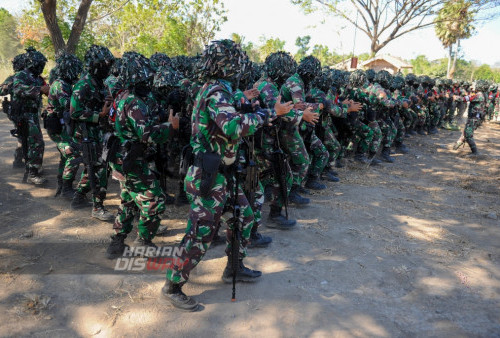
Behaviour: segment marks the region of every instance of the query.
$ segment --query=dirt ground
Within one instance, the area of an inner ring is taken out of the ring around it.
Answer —
[[[275,240],[268,249],[250,249],[247,265],[263,271],[263,278],[256,284],[237,284],[237,302],[231,303],[231,286],[222,283],[220,278],[226,261],[222,245],[211,249],[194,272],[184,291],[202,303],[200,311],[193,313],[177,312],[159,296],[165,278],[163,272],[114,272],[115,262],[104,258],[112,224],[90,219],[90,209],[70,211],[68,201],[54,198],[57,155],[54,144],[46,137],[45,176],[51,180],[44,189],[21,183],[24,170],[12,169],[12,155],[16,141],[9,135],[10,123],[2,113],[0,126],[0,336],[30,336],[53,337],[86,336],[256,336],[423,337],[500,336],[500,220],[499,194],[500,190],[500,125],[491,123],[476,130],[476,141],[482,155],[470,158],[467,147],[455,152],[450,148],[461,132],[442,131],[436,136],[416,136],[406,140],[411,152],[407,156],[395,155],[397,163],[371,168],[364,168],[352,162],[340,170],[341,184],[329,183],[326,191],[311,195],[312,203],[308,208],[290,208],[290,216],[298,220],[297,229],[286,232],[263,227],[262,232]],[[188,209],[169,206],[161,223],[169,227],[168,234],[155,240],[158,245],[177,244],[182,237]],[[119,204],[117,183],[111,180],[107,205],[114,210]],[[135,234],[126,241],[131,245]]]

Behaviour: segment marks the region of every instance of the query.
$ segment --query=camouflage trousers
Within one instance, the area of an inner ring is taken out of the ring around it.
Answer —
[[[92,194],[92,199],[94,204],[102,204],[106,197],[107,190],[108,176],[109,170],[107,164],[101,162],[101,151],[97,151],[97,156],[98,160],[97,164],[93,167],[94,173],[94,177],[96,185],[96,192]],[[85,194],[91,191],[91,184],[89,178],[88,169],[86,165],[81,175],[81,177],[77,187],[77,191],[82,194]]]
[[[401,110],[401,116],[404,125],[407,130],[414,129],[416,125],[417,119],[418,121],[418,116],[416,112],[412,109],[409,108]]]
[[[355,141],[358,145],[358,152],[366,153],[370,148],[372,144],[374,136],[374,131],[368,126],[357,119],[351,124],[351,128],[353,132]]]
[[[78,159],[80,155],[72,146],[72,142],[65,137],[61,134],[49,134],[50,139],[55,143],[60,155],[59,165],[58,170],[58,177],[62,177],[63,180],[74,180],[76,174],[78,170],[79,164]]]
[[[379,125],[377,121],[373,121],[368,123],[368,127],[373,131],[373,138],[371,143],[369,147],[369,152],[373,154],[378,152],[378,151],[380,147],[383,135]]]
[[[340,156],[342,149],[342,148],[333,131],[331,127],[329,125],[327,126],[323,126],[324,130],[323,133],[322,138],[320,138],[327,150],[329,155],[328,157],[328,161],[327,165],[329,165],[335,161]]]
[[[432,128],[438,126],[440,119],[441,115],[441,111],[440,107],[437,103],[435,104],[430,105],[429,114],[429,119],[428,126]]]
[[[393,119],[393,122],[395,126],[397,131],[395,137],[394,141],[397,143],[402,143],[404,140],[405,132],[406,134],[406,129],[402,119],[398,112]]]
[[[264,194],[264,187],[259,179],[258,188],[254,196],[254,201],[251,206],[254,214],[254,223],[251,230],[252,233],[257,233],[258,227],[262,225],[262,208],[265,199]],[[227,248],[231,248],[231,237],[227,236]],[[248,197],[247,191],[245,192],[247,197]]]
[[[495,108],[494,103],[489,103],[487,107],[487,118],[488,120],[492,120],[494,116]]]
[[[182,253],[173,267],[167,269],[166,278],[175,283],[185,283],[189,278],[190,273],[202,259],[212,240],[216,229],[222,215],[230,194],[231,186],[234,186],[234,177],[230,178],[233,182],[228,182],[225,176],[218,172],[215,182],[208,197],[204,198],[200,196],[201,169],[195,166],[191,166],[188,171],[185,181],[185,187],[188,198],[191,203],[191,208],[189,213],[187,226],[184,237],[181,242],[180,246]],[[246,249],[254,222],[254,213],[240,184],[237,188],[237,202],[240,207],[241,241],[240,239],[239,258],[242,259],[246,256]],[[228,223],[229,228],[227,232],[228,239],[231,238],[234,223],[230,221]],[[231,244],[225,248],[228,255],[231,251]]]
[[[26,164],[28,168],[39,169],[41,168],[43,162],[44,150],[45,145],[39,122],[37,118],[28,118],[28,132],[27,143],[28,149],[26,157],[28,162]]]
[[[378,120],[378,123],[382,132],[383,137],[382,140],[382,147],[386,148],[387,147],[391,147],[397,133],[397,128],[395,127],[393,122],[389,119],[384,119],[382,120]]]
[[[149,167],[147,163],[142,164],[140,170],[136,173],[123,174],[120,159],[118,164],[111,164],[113,171],[113,177],[119,181],[121,190],[120,197],[121,201],[118,213],[112,228],[118,233],[123,233],[127,234],[131,232],[133,227],[133,221],[136,215],[139,214],[138,229],[139,236],[144,239],[152,240],[155,236],[161,221],[160,214],[164,212],[165,208],[165,196],[161,189],[159,181]]]
[[[446,106],[446,113],[444,117],[444,121],[451,123],[453,122],[457,106],[457,103],[454,101],[450,101]]]
[[[302,138],[297,128],[294,126],[293,130],[281,129],[280,132],[280,142],[284,150],[289,157],[290,161],[290,166],[292,171],[293,177],[293,184],[301,185],[307,174],[310,162],[310,159],[306,147]]]
[[[480,122],[478,119],[475,119],[469,118],[466,123],[464,128],[463,135],[463,140],[468,141],[473,139],[475,128],[476,130]]]
[[[275,176],[273,169],[273,164],[269,159],[273,155],[269,154],[265,156],[258,156],[258,161],[259,171],[261,174],[259,183],[264,187],[271,186],[271,196],[270,205],[282,208],[284,204],[284,198],[283,198],[279,182]],[[286,172],[285,180],[287,192],[288,196],[293,183],[293,176],[290,168],[287,163],[288,168]]]
[[[427,109],[423,107],[416,107],[416,109],[415,111],[417,115],[417,119],[416,126],[422,127],[425,126],[427,119]]]
[[[313,130],[309,135],[304,135],[305,145],[306,143],[306,148],[309,152],[310,163],[308,171],[308,175],[314,177],[319,177],[328,163],[329,157],[328,151],[321,141],[317,136]]]

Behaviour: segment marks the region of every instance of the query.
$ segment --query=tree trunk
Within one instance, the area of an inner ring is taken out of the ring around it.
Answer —
[[[67,52],[74,54],[85,25],[87,17],[88,12],[93,1],[94,0],[82,0],[78,9],[78,11],[74,21],[70,35],[67,44]]]
[[[449,78],[453,79],[454,78],[454,74],[456,70],[456,65],[458,52],[460,47],[460,39],[457,40],[457,45],[456,50],[454,55],[452,64],[451,68],[449,72]]]
[[[66,45],[63,38],[62,33],[58,25],[56,11],[57,4],[57,0],[41,0],[41,8],[47,28],[48,28],[55,51],[56,55],[60,51],[66,49]]]
[[[448,51],[448,57],[447,74],[447,78],[450,79],[450,74],[452,58],[452,44],[450,44]]]

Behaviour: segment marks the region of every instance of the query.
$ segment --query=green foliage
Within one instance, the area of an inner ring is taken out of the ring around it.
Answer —
[[[485,64],[483,64],[475,70],[474,74],[474,78],[477,79],[488,80],[493,81],[497,83],[500,82],[500,70],[493,70],[489,65]]]
[[[307,36],[301,37],[297,37],[295,44],[299,48],[297,52],[294,56],[295,60],[298,62],[303,58],[307,56],[307,52],[311,48],[308,46],[311,38],[308,34]]]
[[[265,60],[266,57],[270,54],[279,51],[283,51],[285,46],[286,42],[277,38],[273,38],[267,39],[263,36],[260,40],[262,44],[261,44],[259,48],[258,48],[260,56],[260,60]]]
[[[0,8],[0,39],[1,43],[0,54],[0,62],[8,60],[12,58],[20,52],[21,48],[17,35],[16,31],[17,23],[14,17],[4,8]]]
[[[449,47],[454,44],[460,39],[465,39],[470,37],[474,33],[475,29],[473,24],[476,11],[471,8],[472,2],[468,0],[448,0],[440,10],[435,20],[435,29],[436,35],[440,40],[445,48]]]

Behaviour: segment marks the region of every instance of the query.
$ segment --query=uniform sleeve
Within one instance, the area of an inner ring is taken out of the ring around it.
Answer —
[[[85,105],[85,98],[90,94],[90,90],[89,85],[83,82],[80,82],[75,85],[71,98],[70,111],[71,119],[81,122],[98,123],[99,119],[99,112],[88,109]]]
[[[135,133],[139,140],[143,143],[149,144],[154,143],[166,143],[172,128],[170,123],[156,124],[154,119],[150,119],[146,118],[147,106],[142,102],[135,100],[129,105],[127,111],[127,122]]]
[[[227,98],[227,94],[221,91],[218,91],[207,98],[208,103],[207,108],[211,118],[227,137],[236,141],[236,139],[254,134],[259,127],[263,125],[264,121],[255,113],[241,114],[237,113],[234,107]]]

